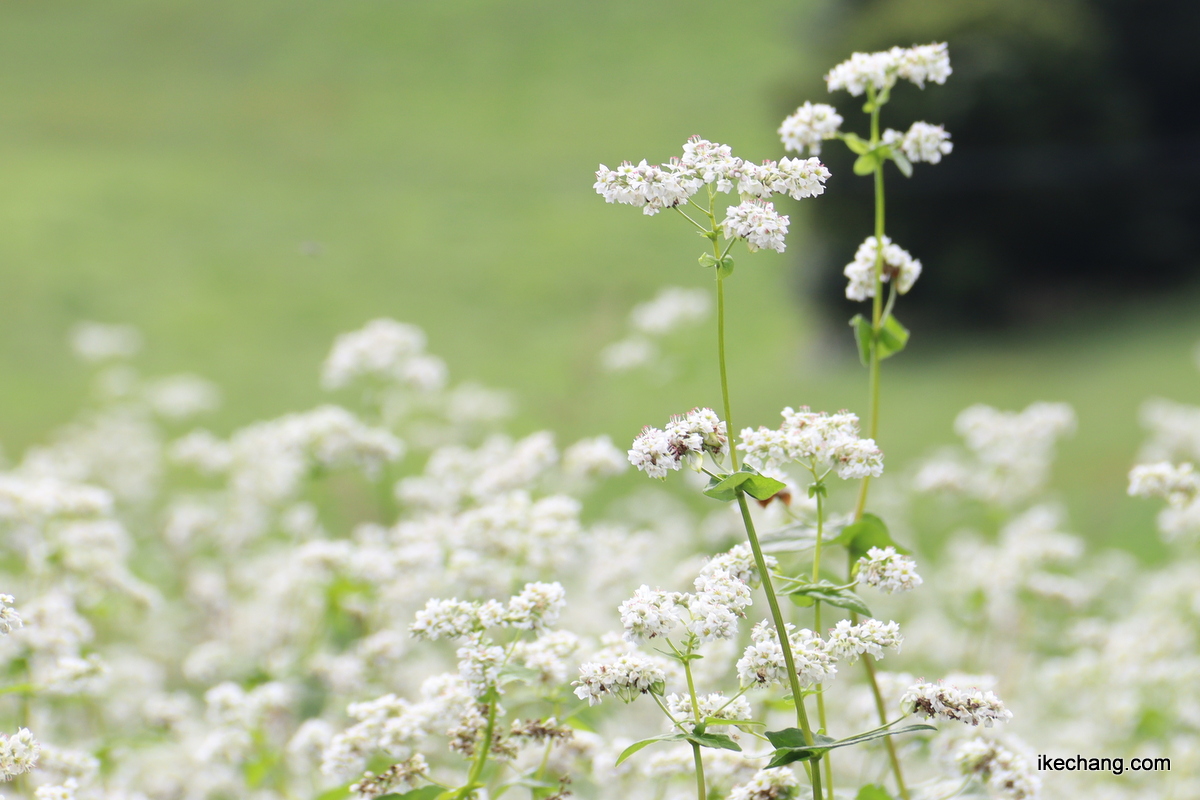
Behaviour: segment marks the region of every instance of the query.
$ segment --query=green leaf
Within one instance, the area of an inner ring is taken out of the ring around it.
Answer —
[[[904,349],[909,338],[909,331],[890,313],[884,321],[879,334],[879,359],[885,359]]]
[[[514,663],[508,663],[501,668],[498,674],[498,683],[502,686],[515,681],[519,681],[527,685],[534,685],[540,682],[541,676],[541,672],[526,666]]]
[[[744,464],[739,471],[728,475],[719,480],[713,478],[702,494],[727,503],[736,499],[736,489],[740,487],[746,493],[758,500],[767,500],[786,487],[784,483],[760,474],[750,466]]]
[[[626,748],[618,757],[616,763],[617,767],[627,759],[641,750],[653,744],[663,741],[679,740],[682,734],[666,734],[658,736],[644,739],[634,743]]]
[[[790,597],[796,605],[804,607],[811,606],[816,601],[842,608],[867,616],[871,616],[871,612],[863,600],[852,591],[846,588],[838,586],[828,581],[819,582],[790,591]]]
[[[821,734],[814,734],[814,744],[810,745],[801,744],[797,746],[788,745],[782,746],[776,745],[776,749],[767,767],[771,768],[801,761],[805,761],[819,758],[830,750],[859,744],[884,737],[927,730],[936,730],[935,726],[924,724],[916,724],[898,728],[890,728],[895,722],[878,729],[837,741]],[[775,733],[788,735],[780,737],[780,741],[796,741],[795,728]],[[766,736],[775,744],[769,731]],[[804,742],[802,732],[799,742]]]
[[[870,150],[870,144],[854,133],[847,133],[840,136],[850,150],[856,154],[861,155],[868,153]]]
[[[881,786],[876,784],[871,784],[862,787],[856,796],[855,800],[893,800],[892,796]]]
[[[864,513],[860,521],[844,527],[837,537],[829,541],[829,544],[845,546],[849,550],[852,560],[856,561],[874,547],[884,548],[890,546],[903,555],[912,552],[895,542],[892,538],[885,523],[876,514]]]
[[[693,733],[685,737],[687,741],[692,742],[701,746],[716,749],[722,749],[740,752],[742,749],[738,743],[728,736],[723,734],[706,733]]]
[[[713,717],[709,716],[703,721],[707,726],[718,725],[755,726],[766,725],[764,723],[754,720],[728,719]]]
[[[894,161],[901,172],[906,177],[911,177],[913,171],[912,164],[902,151],[898,150],[893,150],[890,157]]]
[[[809,485],[808,489],[808,497],[813,498],[820,494],[823,497],[828,497],[828,491],[826,485],[823,483],[820,482]]]
[[[349,787],[358,780],[356,780],[327,790],[317,795],[316,800],[346,800],[350,794]]]
[[[873,174],[881,162],[877,151],[871,151],[857,157],[853,165],[853,172],[857,175],[864,176]]]
[[[727,255],[720,259],[718,270],[718,275],[722,278],[726,278],[730,276],[734,269],[734,261],[732,257]]]
[[[871,323],[860,314],[856,314],[850,321],[850,325],[852,326],[857,344],[861,362],[864,366],[868,366],[870,362],[870,352],[873,335]]]
[[[421,787],[404,793],[390,793],[376,798],[376,800],[434,800],[446,791],[442,787],[434,785]]]
[[[717,257],[710,253],[705,253],[699,257],[698,261],[701,266],[707,268],[716,267],[719,263]]]
[[[765,735],[770,743],[776,748],[795,747],[807,746],[806,740],[802,730],[798,728],[793,727],[784,729],[777,731],[766,731]]]

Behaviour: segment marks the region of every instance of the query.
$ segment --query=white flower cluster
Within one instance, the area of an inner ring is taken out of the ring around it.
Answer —
[[[0,594],[0,634],[6,635],[10,633],[15,629],[22,627],[23,622],[16,609],[12,607],[15,599],[12,595],[6,594]]]
[[[414,623],[409,628],[414,637],[435,640],[441,638],[459,638],[470,636],[492,627],[506,627],[522,630],[540,631],[555,624],[565,604],[565,591],[560,583],[535,583],[526,584],[520,593],[504,604],[494,600],[479,602],[460,601],[455,598],[448,600],[430,599],[423,610],[417,612]]]
[[[682,416],[672,417],[665,430],[647,427],[637,437],[628,453],[629,462],[649,476],[655,478],[665,478],[669,471],[680,469],[686,459],[695,469],[702,463],[704,454],[708,453],[719,460],[725,453],[728,442],[726,426],[710,408],[697,408]]]
[[[811,156],[819,156],[823,141],[837,137],[843,119],[832,106],[825,104],[816,104],[806,102],[785,119],[778,130],[785,150],[802,153],[807,148]]]
[[[790,767],[776,767],[758,771],[750,781],[733,787],[727,796],[729,800],[784,800],[793,796],[799,785],[798,780]]]
[[[130,358],[138,353],[142,346],[142,337],[138,330],[132,326],[87,322],[76,325],[71,334],[71,345],[76,355],[83,361],[97,363]]]
[[[41,747],[39,743],[27,728],[20,727],[15,734],[9,735],[0,734],[0,779],[9,780],[16,776],[30,771],[37,762]]]
[[[862,301],[875,296],[875,274],[876,262],[879,256],[877,237],[869,236],[857,249],[853,261],[845,266],[843,273],[847,278],[846,297],[851,300]],[[895,280],[897,293],[905,294],[912,288],[922,271],[922,263],[885,236],[881,277],[883,283]]]
[[[630,643],[668,635],[679,625],[702,642],[736,637],[738,619],[745,616],[744,609],[752,604],[749,587],[723,569],[708,570],[695,579],[695,594],[650,590],[645,584],[637,590],[632,598],[622,603],[619,609],[626,638]]]
[[[742,686],[767,686],[773,684],[788,685],[787,667],[776,629],[770,621],[764,619],[751,630],[751,642],[735,665]],[[792,652],[796,673],[803,685],[813,685],[823,683],[836,675],[835,659],[829,652],[826,642],[811,630],[797,628],[789,623],[787,627],[787,633]]]
[[[847,480],[883,474],[883,455],[872,439],[859,438],[858,416],[844,410],[836,414],[816,413],[804,406],[797,411],[787,406],[781,413],[783,421],[779,429],[742,429],[738,446],[745,455],[745,461],[761,470],[775,470],[790,462],[799,462],[819,470],[836,469],[838,476]]]
[[[672,158],[668,164],[660,166],[648,164],[644,159],[637,166],[626,161],[613,171],[602,164],[596,174],[595,190],[609,202],[642,207],[645,214],[652,215],[663,209],[681,205],[707,184],[720,192],[729,193],[736,189],[744,197],[762,198],[774,193],[785,194],[797,200],[822,194],[830,172],[816,159],[783,159],[778,163],[770,161],[757,165],[734,156],[730,147],[693,136],[684,145],[682,158]]]
[[[590,706],[598,704],[605,695],[613,695],[631,703],[638,695],[653,692],[661,694],[667,676],[658,659],[635,651],[631,651],[621,655],[612,663],[587,662],[580,666],[580,676],[572,685],[577,687],[574,693],[582,700],[587,700]]]
[[[884,658],[884,649],[891,649],[899,653],[903,640],[898,623],[891,621],[884,623],[874,619],[868,618],[855,625],[848,620],[841,620],[828,633],[826,640],[827,653],[836,661],[854,664],[862,654],[868,654],[878,660]]]
[[[1000,800],[1033,800],[1041,795],[1042,781],[1036,770],[1034,760],[1026,753],[1010,748],[998,741],[980,736],[963,741],[955,748],[952,758],[964,776],[977,776],[992,796]]]
[[[939,163],[943,156],[952,153],[953,145],[950,141],[950,134],[945,131],[944,126],[919,121],[913,123],[907,131],[902,133],[893,129],[885,130],[882,137],[884,143],[899,148],[911,162]]]
[[[349,786],[349,791],[364,800],[370,800],[388,794],[400,794],[417,787],[417,778],[429,778],[429,765],[422,754],[418,753],[407,760],[393,764],[381,774],[377,775],[370,771],[364,772],[360,781]]]
[[[910,591],[923,582],[916,570],[916,561],[898,553],[893,546],[884,548],[872,547],[868,551],[866,556],[860,558],[857,564],[858,578],[860,582],[889,594],[900,592]]]
[[[721,225],[725,239],[744,238],[751,253],[760,249],[770,249],[782,253],[785,249],[784,237],[788,231],[789,217],[776,212],[772,203],[755,199],[727,208],[727,214]]]
[[[752,711],[748,700],[744,697],[729,698],[718,692],[698,696],[699,715],[702,720],[710,718],[726,720],[747,720],[752,718]],[[691,729],[695,716],[690,695],[686,694],[672,693],[665,697],[665,704],[672,717],[687,730]]]
[[[1189,533],[1193,534],[1200,530],[1200,476],[1194,472],[1194,465],[1190,463],[1175,465],[1168,462],[1135,466],[1130,472],[1128,492],[1131,496],[1163,498],[1168,501],[1168,506],[1158,515],[1158,526],[1165,538],[1172,540]]]
[[[323,366],[322,383],[327,390],[340,389],[360,379],[372,379],[386,384],[403,386],[424,392],[439,391],[446,383],[446,366],[441,359],[425,353],[426,337],[420,328],[385,318],[372,321],[360,330],[339,335]]]
[[[907,713],[916,713],[924,717],[962,722],[974,726],[982,725],[989,727],[998,722],[1006,722],[1012,719],[1012,713],[993,692],[974,689],[963,690],[953,686],[944,685],[940,683],[919,683],[909,688],[901,699],[901,708]]]
[[[700,322],[710,314],[712,305],[709,293],[705,290],[676,287],[664,287],[652,300],[636,305],[629,315],[630,334],[624,338],[607,346],[601,353],[601,362],[607,370],[617,372],[643,367],[653,363],[659,354],[656,338],[664,337],[680,329]]]
[[[947,44],[941,42],[908,48],[894,47],[889,50],[871,53],[854,53],[851,58],[834,67],[825,77],[829,92],[844,89],[854,96],[860,95],[870,87],[877,93],[893,86],[898,78],[903,78],[923,89],[926,80],[943,85],[951,73]]]
[[[913,484],[918,491],[945,491],[960,492],[979,499],[1008,506],[1018,505],[1035,495],[1047,482],[1057,440],[1075,430],[1075,414],[1068,404],[1040,402],[1032,404],[1020,412],[1007,412],[980,404],[965,409],[956,417],[955,430],[963,439],[974,459],[966,461],[954,455],[938,457],[926,462],[918,472]]]
[[[748,544],[738,544],[726,552],[713,557],[701,568],[700,575],[704,576],[720,570],[725,571],[735,579],[753,588],[757,587],[761,579],[752,550]],[[767,554],[764,558],[767,569],[772,570],[778,566],[778,560],[774,557]]]

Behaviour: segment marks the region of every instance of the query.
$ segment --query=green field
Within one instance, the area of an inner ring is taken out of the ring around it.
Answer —
[[[798,49],[807,4],[767,1],[739,7],[716,3],[403,2],[399,0],[75,3],[18,1],[0,8],[0,154],[5,186],[0,211],[0,440],[12,456],[69,416],[85,391],[86,372],[68,357],[64,333],[79,319],[135,323],[147,336],[146,371],[198,371],[224,386],[227,406],[213,425],[219,430],[321,401],[316,371],[334,335],[382,314],[422,325],[456,376],[514,390],[520,402],[519,430],[552,427],[564,437],[607,431],[620,443],[675,411],[718,402],[711,333],[679,342],[680,379],[664,386],[644,374],[610,378],[595,367],[598,350],[621,335],[624,315],[664,284],[700,285],[710,277],[695,265],[698,245],[681,220],[606,205],[590,189],[597,162],[668,158],[693,133],[731,143],[747,159],[781,156],[774,130],[791,107],[797,78],[825,70]],[[1135,408],[1148,394],[1200,401],[1200,375],[1191,366],[1193,300],[1164,309],[1092,310],[1061,329],[1007,339],[933,343],[916,332],[909,352],[887,365],[882,443],[895,466],[953,438],[949,426],[957,410],[979,400],[1014,409],[1038,399],[1071,401],[1080,414],[1080,432],[1065,449],[1058,474],[1077,529],[1093,539],[1156,553],[1148,525],[1155,505],[1124,498],[1124,476],[1140,439]],[[788,253],[742,258],[731,286],[731,350],[736,424],[772,423],[783,404],[862,410],[866,378],[849,348],[824,348],[794,287],[806,261],[801,208],[792,203],[795,226]]]

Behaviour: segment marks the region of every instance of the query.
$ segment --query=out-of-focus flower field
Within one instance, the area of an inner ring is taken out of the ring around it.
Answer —
[[[163,4],[125,0],[94,8],[20,2],[0,11],[0,82],[7,90],[0,145],[7,180],[0,225],[0,529],[7,564],[0,572],[0,766],[9,796],[77,800],[335,800],[404,794],[413,799],[695,796],[694,760],[703,749],[709,796],[745,800],[805,797],[824,753],[767,770],[773,752],[815,746],[810,730],[783,745],[754,726],[782,727],[796,708],[760,587],[779,580],[809,703],[820,702],[841,798],[1193,798],[1200,795],[1200,500],[1189,464],[1200,454],[1200,386],[1189,294],[1155,306],[1074,308],[1063,323],[1000,335],[913,335],[901,358],[886,362],[878,436],[859,439],[870,398],[852,333],[817,322],[821,297],[805,267],[823,244],[802,206],[821,202],[819,184],[781,181],[777,209],[791,216],[786,251],[775,212],[726,228],[767,252],[739,254],[723,310],[737,430],[724,430],[710,269],[697,265],[686,223],[668,212],[650,222],[604,203],[592,187],[598,163],[669,159],[693,133],[772,160],[785,155],[776,128],[794,110],[796,77],[829,71],[796,45],[817,9],[775,2],[752,4],[727,20],[720,4],[252,3]],[[1170,759],[1170,771],[1047,772],[1034,764],[1040,755]],[[773,491],[713,493],[742,426],[741,451]],[[939,720],[940,731],[852,739],[902,711]],[[843,566],[800,578],[823,535],[852,556]],[[842,257],[858,270],[853,300],[870,298],[874,251]],[[827,433],[806,451],[787,438],[810,425]],[[768,559],[744,542],[752,517]],[[866,178],[834,173],[824,192]],[[714,484],[680,469],[709,463]]]

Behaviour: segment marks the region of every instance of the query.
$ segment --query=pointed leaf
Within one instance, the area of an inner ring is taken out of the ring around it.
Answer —
[[[844,133],[841,137],[849,149],[854,153],[858,155],[863,155],[870,151],[870,144],[854,133]]]
[[[699,257],[698,261],[701,266],[707,268],[716,267],[719,263],[718,257],[710,253],[705,253]]]
[[[722,749],[740,752],[742,749],[738,743],[728,736],[723,734],[703,733],[696,733],[694,732],[686,737],[687,741],[692,742],[701,746],[716,749]]]
[[[909,331],[890,313],[881,326],[879,338],[879,359],[884,359],[904,349],[909,338]]]
[[[802,730],[798,728],[793,727],[775,731],[766,731],[765,735],[770,743],[776,748],[799,747],[808,746]]]
[[[446,791],[441,787],[434,785],[429,785],[403,793],[391,793],[379,796],[376,800],[434,800]]]
[[[681,734],[676,733],[672,734],[666,734],[638,741],[626,748],[618,757],[616,764],[618,766],[630,757],[646,747],[658,742],[665,741],[679,740],[685,735]]]
[[[828,542],[830,544],[846,546],[855,562],[863,556],[873,547],[884,548],[890,546],[895,548],[900,554],[909,554],[911,551],[896,543],[891,537],[886,525],[877,515],[864,513],[861,520],[842,529],[838,536]]]
[[[734,269],[734,261],[732,257],[727,255],[720,259],[718,267],[718,275],[722,278],[726,278],[730,276]]]
[[[786,484],[770,477],[762,475],[752,475],[743,485],[743,490],[757,500],[764,501],[769,499],[786,488]]]
[[[899,150],[893,150],[890,157],[894,161],[901,172],[906,177],[911,177],[913,172],[912,164],[903,152]]]
[[[871,612],[863,600],[848,588],[836,586],[828,581],[821,582],[800,587],[791,591],[790,596],[793,602],[798,606],[805,607],[813,605],[814,601],[819,601],[860,614],[871,617]]]
[[[877,151],[872,151],[859,156],[855,161],[853,165],[853,172],[857,175],[864,176],[873,174],[880,163]]]
[[[892,796],[881,786],[876,784],[871,784],[861,788],[855,798],[855,800],[893,800]]]

